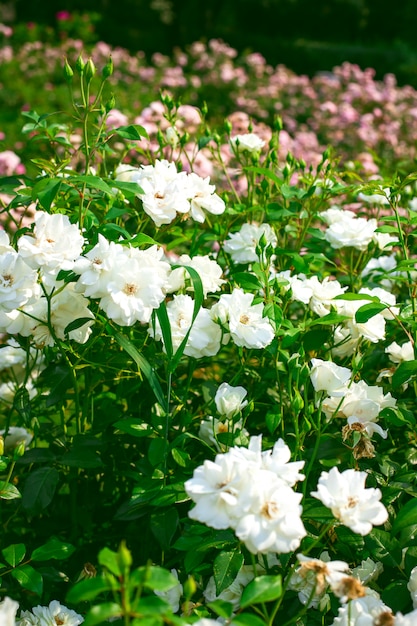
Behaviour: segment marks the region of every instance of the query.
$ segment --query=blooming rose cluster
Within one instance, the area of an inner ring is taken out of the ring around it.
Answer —
[[[305,461],[290,462],[290,450],[282,439],[278,440],[272,450],[261,451],[262,437],[251,437],[248,448],[233,447],[226,453],[216,455],[214,462],[207,460],[194,471],[193,477],[185,483],[186,492],[195,503],[195,507],[188,513],[190,517],[217,529],[232,528],[237,536],[246,546],[250,552],[266,554],[270,552],[285,553],[295,550],[306,533],[300,516],[302,511],[301,502],[302,495],[294,491],[293,486],[305,477],[300,473]]]
[[[238,232],[229,233],[228,238],[224,243],[223,249],[230,255],[234,263],[239,264],[246,264],[255,262],[260,260],[259,252],[257,249],[262,238],[266,245],[277,246],[277,238],[271,226],[265,223],[260,225],[248,223],[244,223]]]
[[[206,212],[216,215],[222,214],[225,210],[225,203],[215,192],[215,186],[210,184],[210,177],[202,178],[194,173],[178,172],[174,163],[163,160],[156,160],[155,165],[142,165],[138,168],[125,164],[118,167],[116,171],[116,179],[124,181],[137,183],[139,188],[137,196],[141,199],[144,211],[151,217],[157,227],[171,223],[179,213],[185,217],[190,216],[195,222],[204,223]]]

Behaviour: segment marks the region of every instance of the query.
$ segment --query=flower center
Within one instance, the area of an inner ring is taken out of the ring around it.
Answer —
[[[8,287],[9,287],[13,284],[14,280],[12,275],[10,274],[3,274],[2,276],[2,280],[3,286]]]
[[[239,319],[240,323],[244,325],[248,324],[248,323],[250,320],[249,316],[246,314],[242,314]]]
[[[266,502],[263,506],[261,510],[261,514],[265,517],[270,520],[275,518],[278,514],[279,512],[279,508],[276,502]]]
[[[123,291],[126,295],[131,296],[135,295],[135,294],[137,290],[137,286],[133,283],[128,283],[124,286]]]
[[[356,497],[352,497],[352,496],[348,498],[348,505],[347,503],[348,508],[353,508],[358,505],[359,499]]]

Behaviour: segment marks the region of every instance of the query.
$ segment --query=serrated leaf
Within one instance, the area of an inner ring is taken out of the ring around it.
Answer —
[[[34,561],[43,561],[51,559],[65,559],[70,557],[76,548],[72,544],[63,542],[55,537],[51,537],[44,545],[39,547],[32,552],[31,559]]]
[[[236,578],[244,562],[243,556],[240,552],[234,551],[229,552],[224,551],[216,556],[213,566],[213,572],[217,596],[219,596],[223,590],[230,586]]]
[[[25,484],[22,496],[22,506],[33,513],[38,513],[46,508],[52,500],[59,481],[59,473],[54,467],[42,467],[30,473]]]
[[[96,189],[101,191],[109,195],[113,195],[113,191],[111,187],[101,178],[97,176],[89,175],[85,175],[81,176],[72,176],[65,180],[69,183],[81,183],[87,186],[92,189]]]
[[[14,569],[11,573],[12,577],[16,579],[23,588],[28,590],[40,596],[42,595],[43,587],[43,580],[42,575],[31,566],[29,565],[23,565]]]
[[[49,210],[59,191],[61,187],[62,183],[62,179],[48,178],[43,179],[34,185],[32,193],[33,200],[38,200],[42,208]]]
[[[17,488],[9,483],[4,481],[0,481],[0,498],[2,499],[9,500],[22,497],[21,496],[21,494]]]
[[[276,600],[281,597],[282,593],[281,575],[266,575],[257,577],[250,582],[244,589],[242,595],[240,606],[244,608],[254,604]]]
[[[2,554],[7,563],[11,566],[15,567],[20,564],[24,557],[26,553],[26,546],[21,543],[17,544],[13,544],[9,546],[2,550]]]

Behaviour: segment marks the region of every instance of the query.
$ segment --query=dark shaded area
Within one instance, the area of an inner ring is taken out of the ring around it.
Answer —
[[[56,26],[56,11],[96,12],[101,16],[95,27],[97,37],[113,45],[123,46],[132,52],[142,50],[149,55],[156,51],[169,54],[175,46],[182,47],[199,39],[221,38],[240,51],[249,49],[262,53],[271,64],[283,63],[295,71],[312,74],[318,70],[328,70],[346,60],[357,63],[362,67],[375,67],[378,77],[388,72],[395,72],[400,82],[417,83],[417,47],[415,41],[417,18],[417,0],[404,0],[397,2],[389,0],[254,0],[169,0],[68,0],[15,0],[13,7],[16,22],[34,21]]]

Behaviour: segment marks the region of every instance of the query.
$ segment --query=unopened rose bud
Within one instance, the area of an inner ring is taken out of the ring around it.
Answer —
[[[82,75],[84,71],[85,65],[85,63],[83,59],[81,54],[80,54],[75,64],[75,68],[80,75]]]
[[[92,60],[90,56],[85,66],[85,75],[87,80],[90,81],[94,76],[96,72],[96,68],[93,61]]]
[[[280,116],[276,116],[273,122],[273,127],[275,131],[281,131],[283,128],[283,124],[282,119]]]
[[[65,58],[64,66],[63,71],[65,80],[69,83],[72,82],[73,77],[74,73],[67,59]]]
[[[25,448],[25,443],[26,442],[22,441],[20,442],[19,442],[15,449],[13,454],[13,458],[16,460],[24,455],[26,447]]]
[[[106,64],[103,68],[102,71],[102,75],[104,79],[106,79],[113,74],[113,70],[114,70],[113,64],[112,57],[110,56],[107,63]]]
[[[120,545],[117,553],[117,557],[118,563],[122,572],[129,570],[132,564],[132,556],[130,551],[123,540]]]

